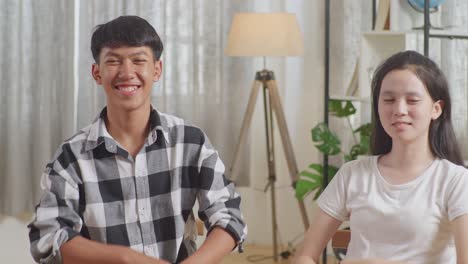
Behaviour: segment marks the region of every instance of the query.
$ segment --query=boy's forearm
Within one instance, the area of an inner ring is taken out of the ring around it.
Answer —
[[[223,258],[231,252],[236,245],[236,242],[230,234],[223,229],[219,227],[215,227],[209,234],[205,241],[199,249],[191,256],[181,263],[186,264],[205,263],[209,264],[214,263],[220,263]]]
[[[170,263],[165,261],[160,260],[149,257],[135,251],[127,247],[116,245],[109,245],[86,239],[80,236],[77,236],[61,246],[60,250],[62,255],[63,263],[66,264],[79,264],[83,263],[92,264],[96,263],[97,264],[113,264],[140,263],[157,264]]]

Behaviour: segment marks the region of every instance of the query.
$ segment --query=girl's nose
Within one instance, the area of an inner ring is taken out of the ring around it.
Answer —
[[[405,101],[406,100],[398,100],[396,104],[395,103],[394,111],[394,115],[398,116],[402,116],[407,114],[408,112],[407,105]]]

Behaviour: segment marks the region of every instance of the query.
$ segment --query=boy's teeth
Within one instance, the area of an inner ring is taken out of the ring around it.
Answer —
[[[128,87],[119,87],[119,90],[121,90],[125,92],[131,92],[136,90],[138,88],[135,86],[130,86]]]

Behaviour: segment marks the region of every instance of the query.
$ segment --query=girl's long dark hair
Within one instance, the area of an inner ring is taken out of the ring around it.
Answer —
[[[382,82],[385,76],[390,72],[394,70],[410,70],[422,81],[431,97],[434,102],[439,100],[443,101],[443,108],[442,113],[436,120],[432,120],[429,129],[429,144],[432,152],[437,158],[446,159],[458,165],[463,165],[463,160],[460,153],[451,121],[451,101],[448,87],[448,83],[443,73],[436,64],[430,59],[414,51],[405,51],[394,54],[382,63],[377,69],[371,82],[372,90],[373,124],[371,144],[371,151],[373,155],[382,155],[390,152],[392,147],[392,139],[385,131],[380,120],[378,112],[378,105]]]

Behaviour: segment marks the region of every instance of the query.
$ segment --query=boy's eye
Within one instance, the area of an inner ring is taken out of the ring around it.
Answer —
[[[419,99],[408,99],[408,102],[412,104],[414,104],[420,101]]]
[[[107,64],[112,64],[110,65],[114,64],[118,64],[120,62],[118,60],[114,59],[109,59],[104,62]]]
[[[384,98],[383,101],[386,102],[392,102],[395,100],[391,98]]]
[[[146,61],[146,59],[135,59],[134,62],[138,64],[145,63]]]

